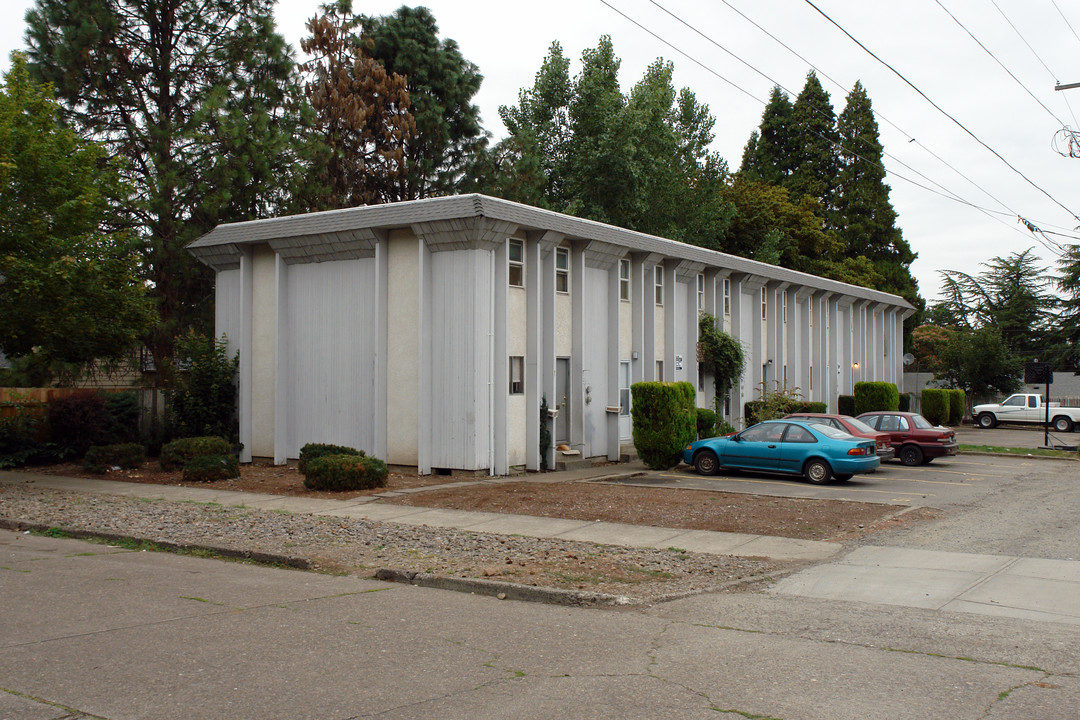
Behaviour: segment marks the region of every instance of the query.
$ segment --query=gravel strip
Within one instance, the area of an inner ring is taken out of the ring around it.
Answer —
[[[570,541],[502,535],[356,519],[335,518],[196,503],[182,503],[16,486],[0,486],[0,518],[184,546],[217,547],[240,553],[262,553],[306,559],[318,570],[373,576],[378,569],[389,568],[403,572],[459,578],[475,578],[628,597],[635,602],[650,602],[697,592],[723,590],[795,568],[798,564],[682,551],[629,548]]]

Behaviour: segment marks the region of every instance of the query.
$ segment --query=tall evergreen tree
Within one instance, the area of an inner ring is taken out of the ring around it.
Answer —
[[[751,138],[744,153],[740,173],[751,180],[773,185],[783,185],[794,170],[796,140],[793,134],[793,107],[787,94],[778,86],[773,88],[770,98],[763,113],[759,129]]]
[[[406,141],[405,150],[407,172],[398,182],[397,199],[404,200],[455,193],[458,189],[467,163],[487,140],[481,125],[479,108],[471,101],[483,81],[477,66],[463,57],[456,42],[451,39],[439,39],[436,20],[427,8],[403,6],[390,16],[363,18],[364,41],[373,57],[384,65],[388,73],[405,76],[417,132]]]
[[[323,161],[314,172],[328,190],[320,205],[311,209],[328,209],[386,202],[400,199],[401,184],[406,183],[405,144],[416,132],[405,77],[389,73],[384,66],[369,55],[358,37],[362,19],[352,14],[350,0],[345,0],[334,5],[324,6],[322,15],[313,18],[306,23],[310,35],[301,41],[301,48],[313,58],[302,66],[306,76],[305,92],[314,113],[314,129],[325,148]]]
[[[885,170],[882,164],[883,150],[869,97],[861,84],[857,82],[847,99],[845,108],[837,122],[840,141],[840,167],[836,199],[836,223],[845,246],[844,255],[854,258],[864,257],[869,259],[883,279],[882,290],[900,295],[919,308],[922,304],[916,281],[909,270],[916,256],[896,225],[897,215],[889,200],[890,188],[885,182]]]
[[[1057,328],[1054,334],[1055,348],[1055,356],[1048,358],[1054,362],[1057,369],[1080,374],[1080,245],[1070,245],[1063,256],[1058,260],[1059,274],[1055,281],[1058,290],[1063,293],[1060,303],[1060,314],[1056,324]]]
[[[828,221],[833,212],[835,201],[835,186],[838,168],[837,148],[838,144],[836,117],[829,97],[812,70],[808,75],[804,87],[792,106],[790,135],[794,140],[790,148],[793,160],[791,173],[782,183],[796,199],[806,195],[815,199],[820,203],[824,218]]]
[[[143,243],[143,271],[160,320],[144,340],[160,367],[172,354],[173,337],[189,326],[209,328],[212,321],[212,274],[184,251],[184,244],[210,229],[220,219],[241,219],[271,211],[292,176],[293,156],[277,151],[284,139],[297,135],[282,122],[282,108],[294,100],[295,77],[287,46],[272,29],[272,0],[222,0],[208,3],[189,0],[39,0],[27,14],[29,55],[38,78],[53,84],[74,126],[107,145],[111,154],[128,159],[128,179],[137,191],[117,212],[138,234]]]

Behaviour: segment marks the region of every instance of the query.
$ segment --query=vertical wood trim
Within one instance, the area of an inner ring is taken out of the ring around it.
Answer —
[[[492,355],[491,359],[493,371],[491,435],[493,446],[493,463],[489,472],[493,475],[507,475],[509,471],[508,462],[508,418],[509,365],[507,329],[508,305],[508,240],[505,240],[494,249],[494,259],[493,278]]]
[[[545,345],[543,341],[543,318],[541,258],[540,243],[535,239],[529,239],[525,242],[526,298],[526,348],[525,371],[526,413],[526,470],[539,471],[541,461],[539,447],[540,425],[539,411],[545,387],[542,378],[545,359],[541,357],[541,350]]]
[[[377,241],[375,251],[375,309],[377,320],[377,334],[373,381],[375,402],[373,423],[374,439],[374,454],[381,459],[387,459],[388,446],[387,435],[388,411],[387,375],[388,365],[388,240],[385,236]]]
[[[620,354],[619,350],[620,328],[620,292],[619,261],[608,272],[607,305],[607,318],[608,322],[607,345],[605,356],[607,395],[604,401],[607,407],[619,407],[619,374]],[[620,444],[619,413],[608,413],[605,408],[606,438],[606,458],[611,461],[618,461],[621,453]]]
[[[559,408],[559,401],[556,395],[556,331],[555,250],[553,246],[541,251],[542,263],[540,284],[542,293],[540,302],[543,308],[542,319],[543,326],[541,343],[542,365],[542,393],[547,396],[549,408]],[[555,428],[557,420],[548,418],[552,441],[548,448],[546,462],[547,469],[555,469]]]
[[[652,352],[651,342],[647,340],[648,334],[646,328],[649,324],[646,300],[646,278],[649,274],[645,263],[639,258],[631,257],[632,350],[631,355],[631,384],[643,381],[649,377],[647,368],[649,364],[647,360]],[[633,358],[635,352],[638,358]]]
[[[289,337],[287,317],[287,301],[288,285],[287,267],[281,255],[275,252],[275,304],[274,379],[274,404],[273,461],[276,466],[287,463],[289,421],[288,384],[289,375],[287,342]]]
[[[435,370],[431,353],[432,337],[432,286],[431,253],[425,241],[422,237],[418,239],[418,283],[417,291],[419,296],[417,306],[419,316],[415,327],[418,334],[418,375],[419,391],[417,395],[417,453],[418,473],[422,475],[430,475],[432,470],[433,423],[431,410],[432,402],[432,375]]]
[[[571,264],[570,275],[572,315],[572,331],[571,374],[569,391],[572,395],[571,418],[569,429],[571,447],[582,452],[584,457],[585,448],[584,421],[585,407],[583,385],[584,358],[585,342],[584,337],[585,261],[583,245],[575,242],[570,252]]]
[[[253,273],[251,247],[242,247],[240,259],[240,289],[239,308],[240,316],[238,405],[239,427],[239,439],[243,446],[240,453],[240,461],[247,463],[252,461],[252,326],[253,317],[252,296]]]
[[[676,380],[676,371],[675,356],[678,350],[676,340],[676,330],[679,322],[676,312],[677,276],[676,277],[677,262],[670,259],[664,265],[664,315],[665,319],[664,334],[664,350],[663,355],[665,380],[670,381]]]
[[[746,344],[743,334],[744,330],[742,320],[743,303],[742,278],[731,276],[729,290],[730,312],[730,335],[739,342],[744,354],[744,360],[746,355]],[[729,391],[732,399],[732,411],[727,420],[733,424],[743,424],[743,408],[747,391],[747,374],[746,369],[749,363],[744,363],[744,370],[743,374]]]

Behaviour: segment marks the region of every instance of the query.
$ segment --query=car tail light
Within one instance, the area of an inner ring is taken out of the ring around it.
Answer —
[[[856,456],[868,454],[866,448],[860,447],[856,447],[848,450],[847,454],[849,455]]]

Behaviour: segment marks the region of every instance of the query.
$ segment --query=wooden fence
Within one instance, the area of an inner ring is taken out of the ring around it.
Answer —
[[[143,411],[140,421],[140,429],[146,431],[150,416],[156,413],[160,416],[164,411],[165,406],[163,392],[153,388],[101,388],[97,389],[81,388],[10,388],[0,387],[0,420],[10,419],[25,414],[40,417],[44,415],[47,403],[51,400],[69,397],[76,394],[95,391],[104,392],[132,392],[139,396]]]

